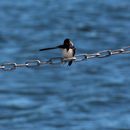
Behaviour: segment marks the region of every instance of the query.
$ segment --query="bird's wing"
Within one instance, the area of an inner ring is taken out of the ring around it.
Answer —
[[[73,48],[73,56],[74,56],[76,52],[76,48]]]

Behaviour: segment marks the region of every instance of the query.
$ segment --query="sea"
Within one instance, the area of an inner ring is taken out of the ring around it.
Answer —
[[[95,58],[73,63],[71,66],[64,64],[46,64],[36,67],[19,67],[11,71],[0,70],[0,130],[130,130],[130,54],[121,54],[102,58]],[[91,54],[106,50],[113,50],[125,47],[130,46],[130,0],[48,0],[0,0],[0,65],[7,63],[25,64],[29,60],[36,60],[45,61],[55,57],[61,56],[60,50],[53,50],[40,52],[39,49],[63,44],[65,38],[69,38],[74,44],[76,48],[76,55],[81,54]]]

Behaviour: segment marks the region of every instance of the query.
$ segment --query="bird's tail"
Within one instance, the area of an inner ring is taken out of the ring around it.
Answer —
[[[57,46],[55,47],[45,48],[38,50],[40,51],[44,51],[48,50],[57,49],[59,47]]]
[[[73,61],[72,59],[70,62],[69,60],[68,66],[72,66],[71,65]]]

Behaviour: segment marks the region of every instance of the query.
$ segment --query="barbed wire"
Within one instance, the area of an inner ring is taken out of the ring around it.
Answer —
[[[126,46],[128,47],[124,47],[120,49],[112,50],[105,50],[94,53],[88,54],[89,53],[75,55],[75,57],[69,58],[58,57],[50,58],[50,59],[46,61],[42,61],[38,59],[30,60],[29,60],[22,64],[18,64],[18,63],[11,62],[0,64],[0,70],[7,71],[11,71],[16,69],[17,68],[25,67],[29,68],[38,67],[44,65],[51,65],[64,64],[70,61],[71,60],[75,61],[73,62],[78,62],[90,59],[97,58],[103,58],[108,57],[113,55],[124,54],[129,54],[130,52],[130,46]]]

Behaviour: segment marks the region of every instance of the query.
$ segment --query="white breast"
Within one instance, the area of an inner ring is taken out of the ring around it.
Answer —
[[[67,52],[67,49],[63,49],[62,52],[64,58],[69,58],[73,57],[73,50],[71,49],[70,48]]]

